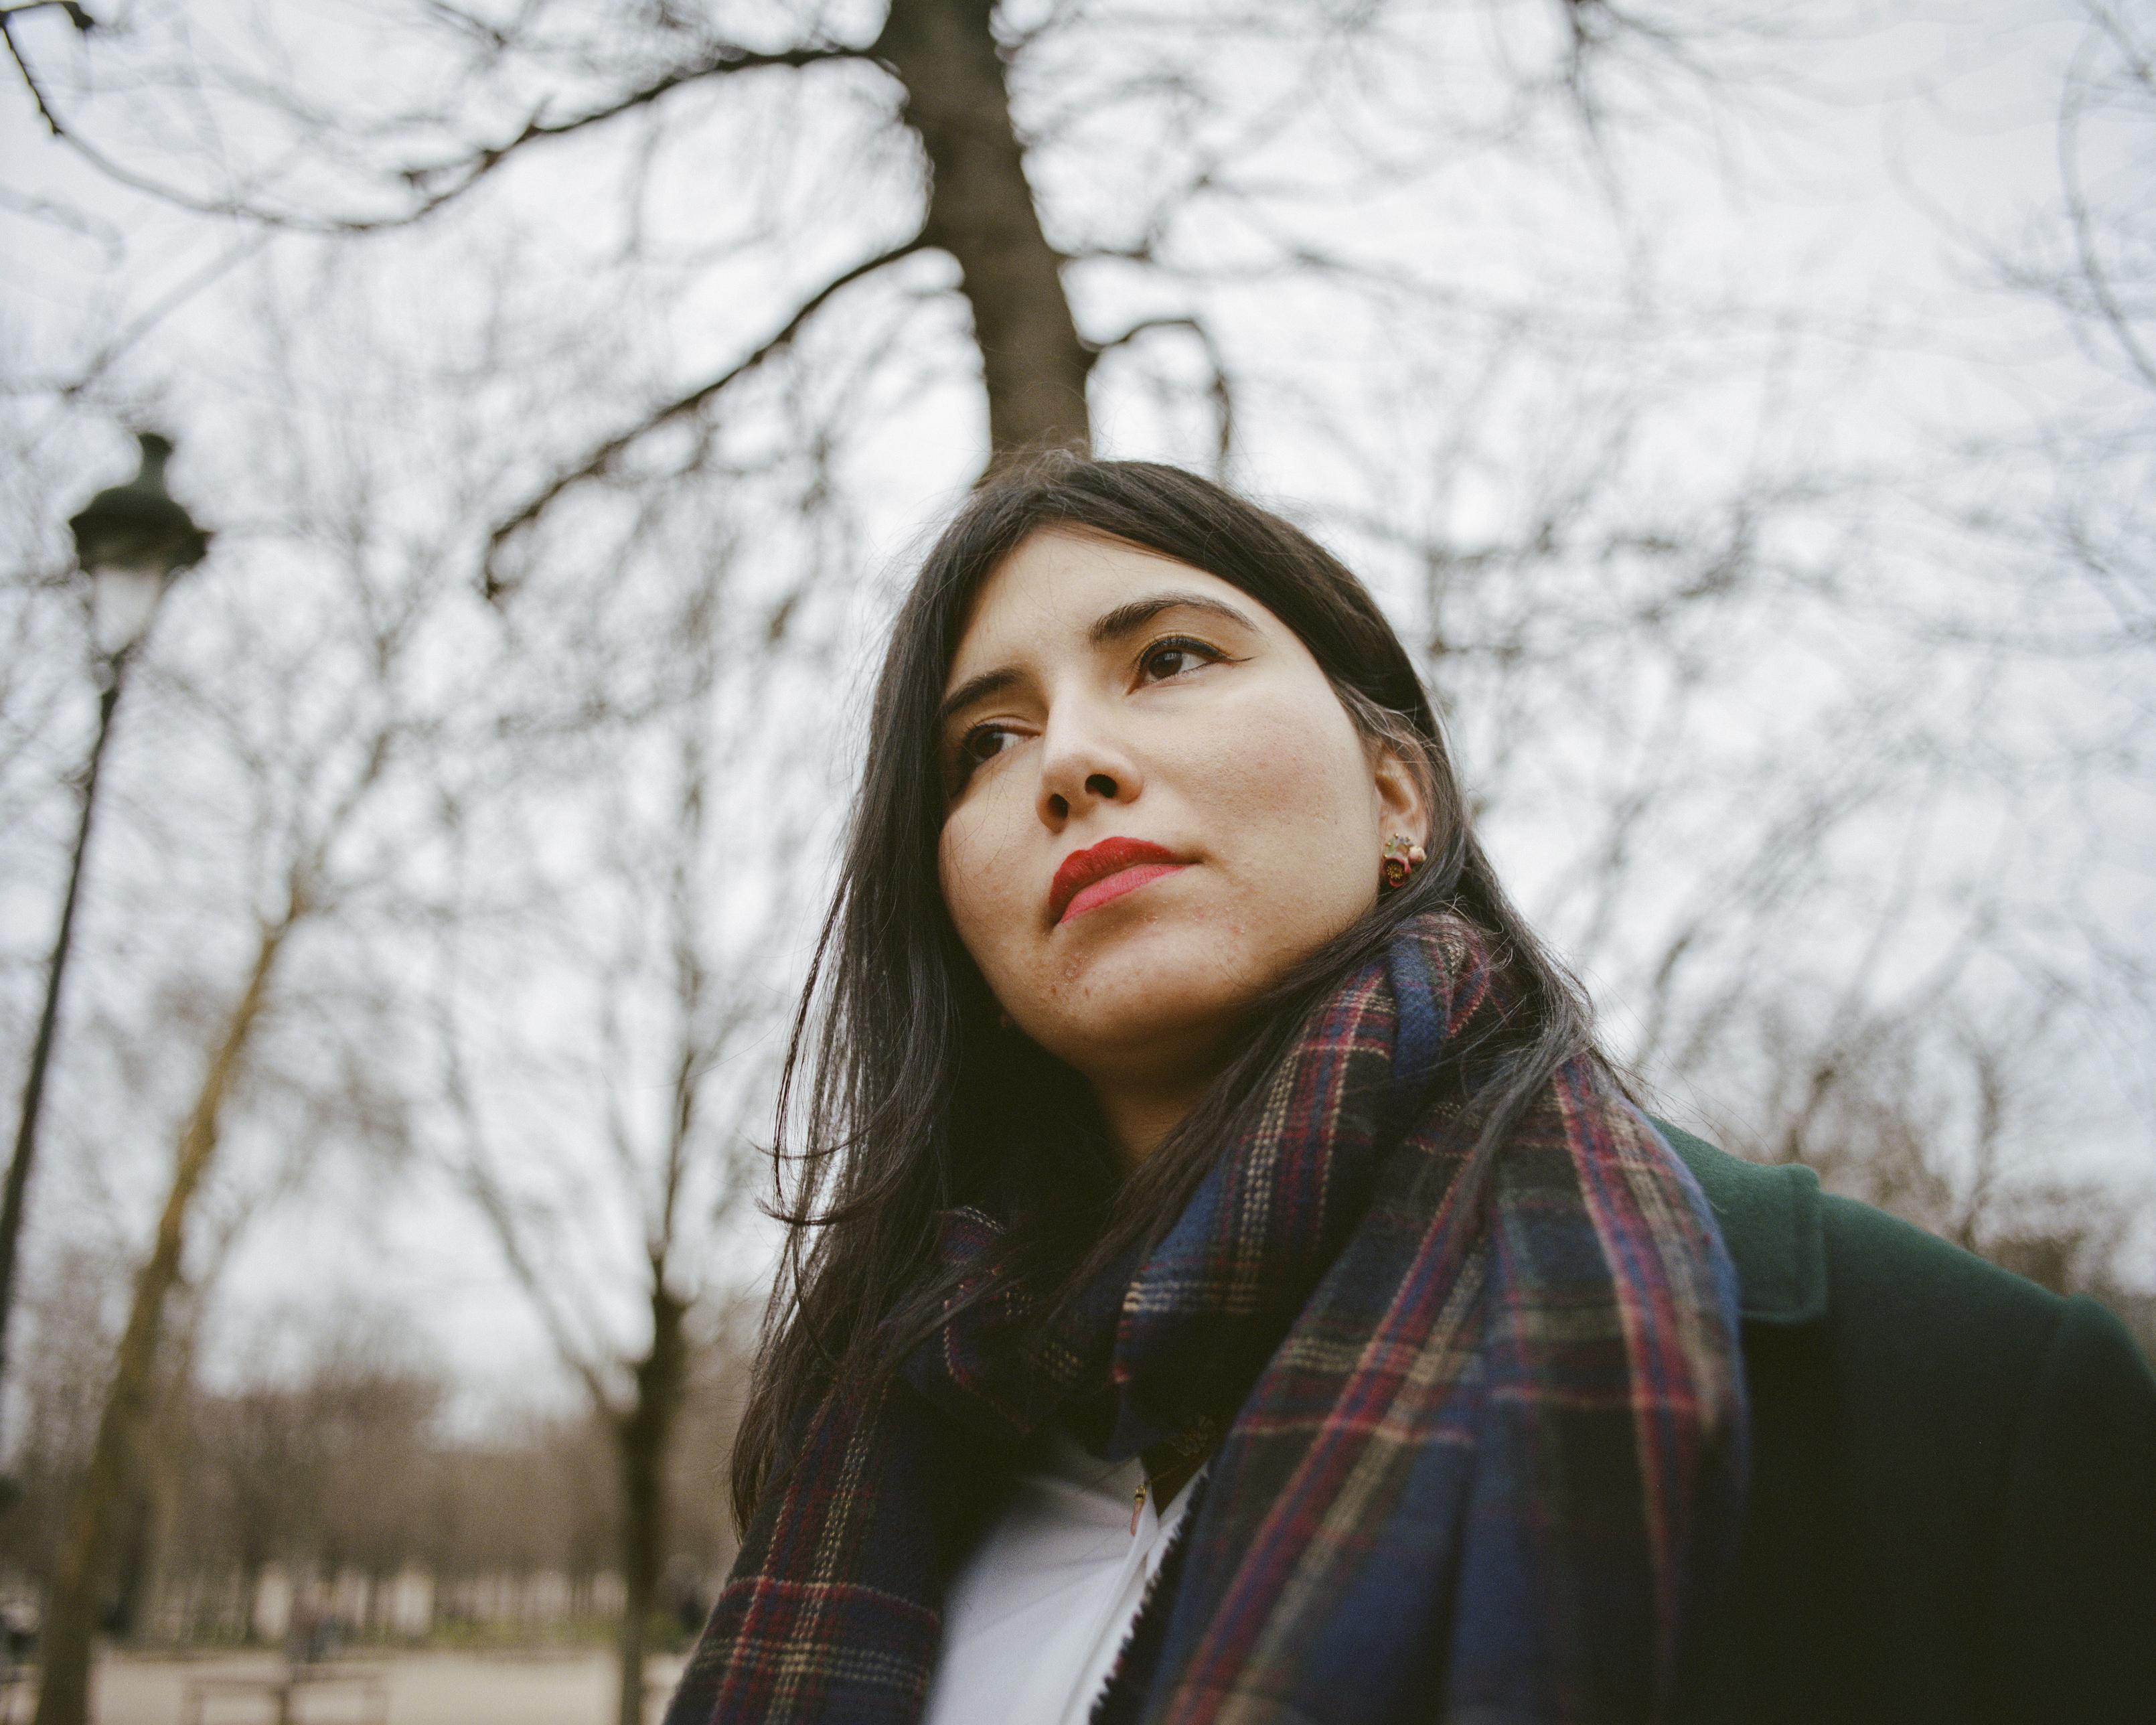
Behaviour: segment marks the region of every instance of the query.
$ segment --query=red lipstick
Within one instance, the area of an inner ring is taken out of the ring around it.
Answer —
[[[1070,855],[1057,869],[1048,896],[1052,922],[1066,922],[1150,881],[1188,865],[1162,845],[1119,835]]]

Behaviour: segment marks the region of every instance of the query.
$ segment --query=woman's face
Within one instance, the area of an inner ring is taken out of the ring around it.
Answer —
[[[942,891],[959,935],[1004,1010],[1025,1034],[1092,1080],[1114,1120],[1116,1087],[1178,1091],[1209,1077],[1229,1053],[1244,1008],[1289,969],[1368,911],[1379,891],[1382,844],[1393,834],[1426,840],[1426,809],[1410,773],[1365,740],[1301,640],[1257,600],[1216,576],[1122,542],[1047,530],[1024,541],[979,593],[947,677],[940,752],[950,803],[938,853]]]

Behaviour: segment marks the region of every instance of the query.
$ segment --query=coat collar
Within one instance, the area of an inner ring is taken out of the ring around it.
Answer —
[[[1747,1322],[1792,1327],[1818,1322],[1827,1315],[1828,1290],[1820,1193],[1816,1173],[1798,1164],[1764,1165],[1743,1161],[1658,1118],[1653,1121],[1697,1181],[1720,1227],[1738,1276],[1741,1317]]]

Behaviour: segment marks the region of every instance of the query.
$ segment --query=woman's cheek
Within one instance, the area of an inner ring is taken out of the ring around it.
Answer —
[[[1044,902],[1047,882],[1030,883],[1021,864],[1024,849],[996,808],[996,799],[985,794],[968,798],[948,819],[939,846],[939,871],[943,896],[963,943],[986,975],[993,979],[1005,966],[1006,954],[1025,940],[1038,908],[1030,889],[1036,884]]]
[[[1292,845],[1299,831],[1336,824],[1343,778],[1363,770],[1358,749],[1342,747],[1324,712],[1305,703],[1251,698],[1230,704],[1219,715],[1203,746],[1186,752],[1188,782],[1194,797],[1202,798],[1223,834],[1252,832],[1271,835],[1284,845]]]
[[[1265,969],[1299,957],[1352,923],[1375,898],[1377,873],[1367,766],[1359,737],[1327,689],[1322,702],[1257,701],[1236,716],[1237,742],[1194,763],[1190,784],[1208,800],[1206,826],[1217,833],[1233,878],[1223,907],[1233,910],[1252,963]],[[1352,865],[1368,851],[1368,868]]]
[[[983,900],[983,881],[978,864],[978,815],[963,809],[954,812],[947,822],[939,847],[939,871],[944,899],[963,944],[979,961],[981,937],[988,918]]]

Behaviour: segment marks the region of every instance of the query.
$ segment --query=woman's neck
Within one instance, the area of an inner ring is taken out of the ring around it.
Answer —
[[[1209,1083],[1211,1074],[1170,1084],[1123,1086],[1096,1086],[1096,1098],[1125,1172],[1131,1173],[1144,1163],[1190,1111]]]

